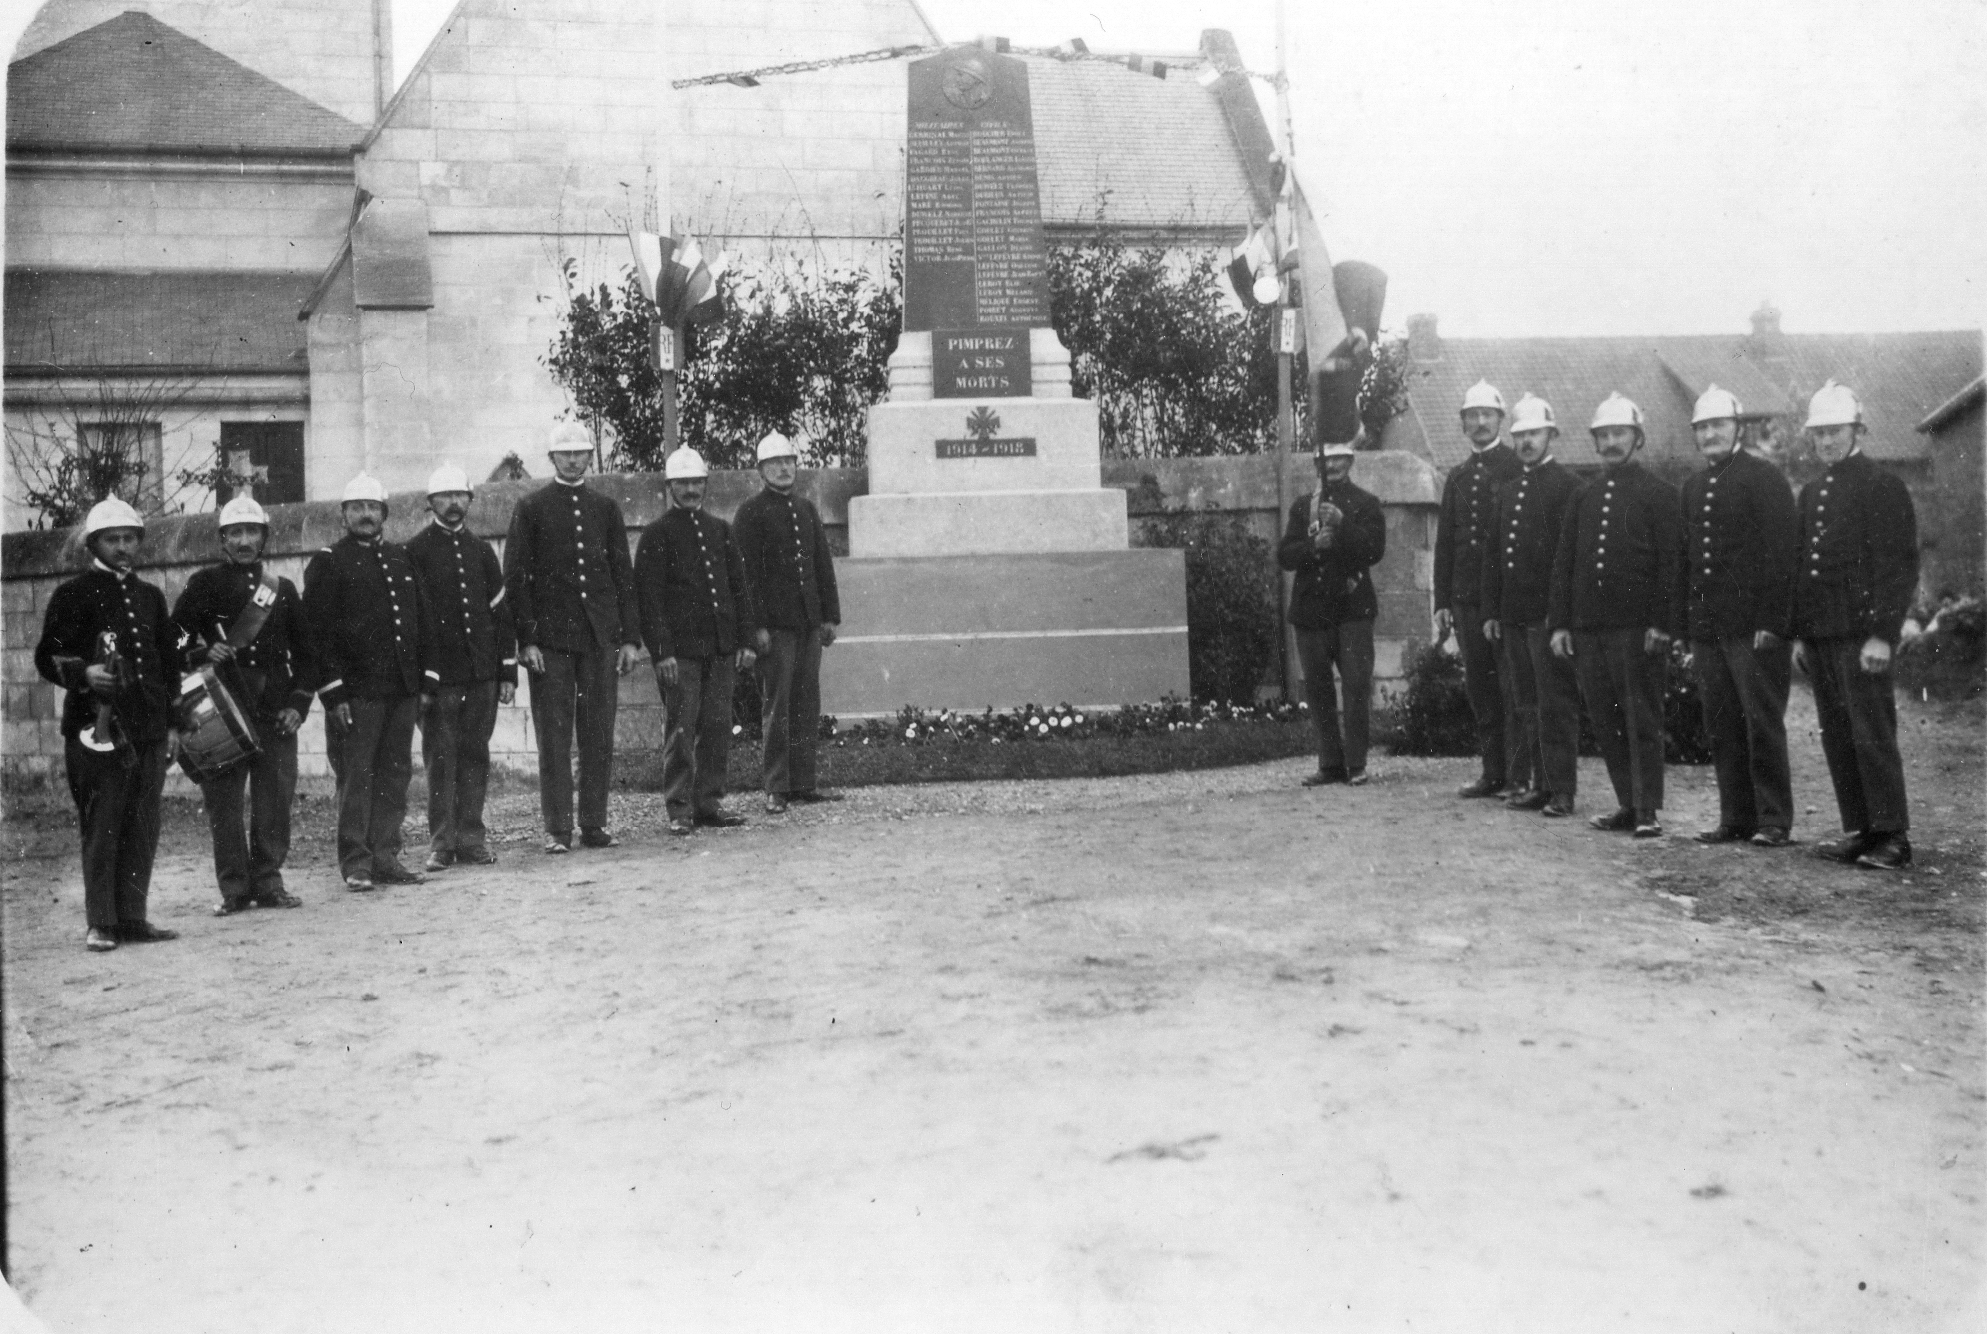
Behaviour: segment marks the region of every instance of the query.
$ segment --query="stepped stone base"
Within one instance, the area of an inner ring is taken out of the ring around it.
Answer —
[[[979,492],[936,494],[891,494],[856,497],[849,501],[850,551],[861,558],[967,555],[971,554],[1124,551],[1129,543],[1126,493],[1114,490]]]
[[[840,717],[890,715],[906,705],[972,711],[1029,704],[1109,707],[1190,693],[1183,553],[1177,550],[1141,549],[1093,552],[841,560],[836,568],[843,615],[840,638],[822,657],[822,710]]]

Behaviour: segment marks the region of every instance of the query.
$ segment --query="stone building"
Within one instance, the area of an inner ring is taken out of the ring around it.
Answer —
[[[417,484],[442,456],[483,477],[513,451],[535,466],[546,428],[568,405],[542,365],[569,283],[612,279],[627,261],[625,227],[659,197],[671,223],[742,261],[883,267],[903,214],[904,60],[671,89],[674,81],[939,41],[913,0],[851,0],[833,5],[747,0],[717,6],[642,0],[462,0],[397,91],[386,87],[387,0],[281,0],[276,23],[263,0],[132,0],[130,13],[94,0],[57,0],[33,22],[9,71],[6,361],[8,421],[18,435],[52,385],[165,377],[181,395],[156,428],[161,471],[226,456],[271,500],[331,497],[362,467],[398,488]],[[1031,58],[1045,222],[1053,238],[1105,220],[1135,237],[1185,245],[1231,245],[1268,205],[1268,133],[1240,72],[1202,83],[1196,72],[1240,66],[1226,34],[1211,33],[1162,81],[1116,65]],[[224,96],[185,97],[188,87],[222,88]]]

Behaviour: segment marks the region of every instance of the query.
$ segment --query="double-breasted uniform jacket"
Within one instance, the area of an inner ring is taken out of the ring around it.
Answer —
[[[501,566],[491,545],[463,527],[451,529],[434,519],[405,545],[433,628],[434,654],[433,665],[443,686],[493,681],[517,684],[516,639]]]
[[[1556,551],[1547,622],[1552,630],[1658,629],[1669,635],[1678,634],[1683,540],[1679,492],[1632,461],[1612,468],[1587,483],[1569,505]]]
[[[1915,509],[1903,482],[1858,452],[1846,457],[1803,488],[1800,497],[1800,536],[1794,584],[1793,635],[1808,641],[1838,637],[1877,638],[1895,646],[1916,588],[1919,570]]]
[[[722,655],[750,645],[757,625],[752,596],[731,527],[722,520],[699,509],[671,508],[642,531],[637,550],[635,576],[639,596],[642,638],[655,662],[674,657],[702,659]]]
[[[1451,470],[1445,482],[1438,519],[1433,594],[1436,608],[1447,608],[1480,596],[1483,562],[1496,547],[1495,520],[1497,485],[1516,476],[1522,466],[1512,448],[1500,441],[1477,452]]]
[[[1479,606],[1484,619],[1494,618],[1511,625],[1537,625],[1547,621],[1554,564],[1566,512],[1581,487],[1577,478],[1550,456],[1536,465],[1522,466],[1516,475],[1498,485],[1493,524],[1494,542],[1484,558]]]
[[[128,684],[113,700],[118,722],[135,745],[165,740],[183,669],[178,630],[169,616],[163,592],[133,575],[121,577],[98,561],[90,570],[59,585],[51,595],[34,661],[41,676],[67,690],[61,721],[62,736],[73,739],[95,722],[97,697],[87,683],[86,668],[97,660],[102,632],[115,632],[118,656],[126,663]]]
[[[1373,619],[1377,614],[1377,602],[1369,568],[1384,556],[1386,533],[1384,513],[1375,497],[1347,480],[1321,483],[1318,491],[1293,503],[1277,554],[1280,567],[1296,572],[1289,619],[1296,629],[1313,630],[1346,622]],[[1319,499],[1331,503],[1344,514],[1333,545],[1320,551],[1310,537],[1310,526]]]
[[[585,485],[554,481],[518,501],[510,524],[502,567],[518,645],[568,653],[587,653],[636,643],[640,622],[624,519],[618,503]]]
[[[318,683],[316,643],[304,615],[302,599],[289,579],[276,579],[276,599],[255,639],[217,670],[245,693],[242,701],[257,722],[270,723],[285,709],[295,709],[300,719],[307,716]],[[261,562],[243,566],[229,561],[199,569],[189,580],[173,610],[173,618],[188,645],[186,660],[195,665],[208,661],[207,646],[223,641],[249,604],[265,573]]]
[[[1772,464],[1737,447],[1728,456],[1686,479],[1681,490],[1685,529],[1684,623],[1690,640],[1709,641],[1751,636],[1762,629],[1784,638],[1791,634],[1793,569],[1799,550],[1799,522],[1793,493],[1782,473]]]
[[[316,638],[322,682],[318,691],[328,710],[352,699],[391,699],[415,694],[440,680],[434,664],[432,629],[412,562],[404,548],[380,537],[368,542],[349,534],[313,557],[305,572],[304,613]]]
[[[831,550],[817,510],[811,502],[791,492],[783,494],[767,486],[740,506],[734,518],[735,536],[760,625],[799,632],[823,624],[840,624],[841,615]]]

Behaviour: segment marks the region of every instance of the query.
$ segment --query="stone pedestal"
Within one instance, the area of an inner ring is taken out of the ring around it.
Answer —
[[[1102,486],[1096,405],[1070,396],[1068,355],[1051,330],[1035,328],[1030,336],[1032,397],[933,398],[930,334],[906,333],[891,363],[892,399],[869,410],[869,493],[849,501],[850,558],[837,564],[844,620],[836,647],[824,659],[823,710],[845,716],[892,713],[906,704],[972,710],[1065,702],[1094,709],[1188,693],[1184,568],[1181,552],[1129,550],[1126,493]]]

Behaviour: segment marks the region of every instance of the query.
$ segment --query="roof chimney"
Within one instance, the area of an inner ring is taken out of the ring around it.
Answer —
[[[1748,340],[1750,353],[1760,360],[1783,360],[1786,355],[1785,339],[1781,329],[1781,311],[1768,300],[1764,300],[1759,308],[1750,317],[1752,332]]]
[[[1441,341],[1438,331],[1437,316],[1431,313],[1411,314],[1407,320],[1410,360],[1417,362],[1436,362],[1441,360]]]
[[[1226,29],[1210,28],[1201,31],[1199,45],[1201,54],[1214,68],[1223,73],[1245,69],[1237,44],[1231,33]]]

